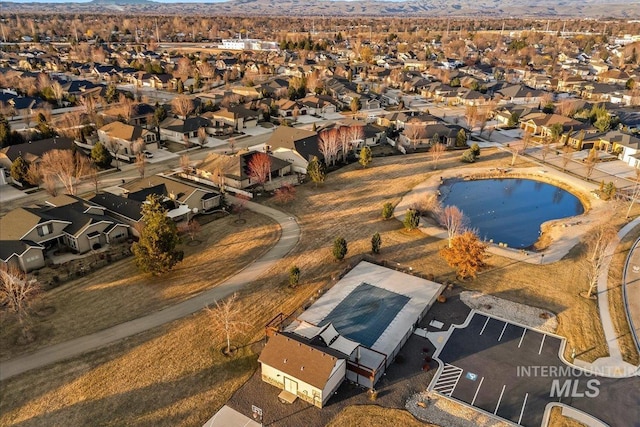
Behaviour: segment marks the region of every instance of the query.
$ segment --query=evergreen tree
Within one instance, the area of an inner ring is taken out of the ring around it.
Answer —
[[[339,237],[334,240],[333,248],[332,252],[334,257],[337,261],[339,261],[343,260],[348,250],[346,241],[343,237]]]
[[[11,129],[10,125],[7,120],[3,115],[0,115],[0,147],[5,147],[10,145],[11,135]]]
[[[107,88],[105,95],[105,100],[109,103],[116,101],[117,97],[117,89],[115,85],[114,84],[110,84]]]
[[[360,152],[359,163],[365,168],[371,163],[372,159],[372,153],[371,149],[367,146],[366,146],[362,148]]]
[[[419,213],[414,209],[408,209],[406,212],[405,217],[403,221],[403,224],[406,230],[412,230],[418,227],[420,218]]]
[[[309,163],[307,169],[307,174],[310,178],[316,185],[325,181],[326,174],[324,168],[323,164],[315,156]]]
[[[28,163],[19,155],[13,162],[11,166],[10,173],[11,177],[16,181],[20,182],[24,182],[27,174],[28,168]]]
[[[91,151],[91,158],[96,165],[101,168],[105,169],[110,167],[113,159],[112,155],[101,142],[97,142],[94,146]]]
[[[457,147],[462,147],[466,145],[467,145],[467,135],[464,129],[460,129],[456,137],[456,143],[455,143]]]
[[[388,202],[386,202],[383,206],[382,213],[382,217],[385,221],[386,220],[390,219],[393,215],[394,207],[392,203]]]
[[[140,270],[157,276],[167,272],[173,268],[176,264],[182,260],[183,252],[175,249],[180,242],[176,225],[174,221],[166,216],[166,213],[160,202],[160,197],[153,195],[149,195],[142,208],[143,221],[144,225],[142,229],[139,241],[132,245],[132,251],[135,257],[136,264]]]
[[[382,243],[382,240],[380,235],[377,231],[372,237],[371,242],[372,247],[372,251],[374,254],[378,254],[380,252],[380,248]]]
[[[298,285],[300,277],[301,272],[299,268],[295,265],[293,265],[289,270],[289,283],[290,287],[295,287]]]

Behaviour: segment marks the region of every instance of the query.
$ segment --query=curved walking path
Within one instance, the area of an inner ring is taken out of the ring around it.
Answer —
[[[598,372],[606,372],[610,374],[623,377],[634,375],[640,375],[640,368],[624,361],[621,352],[616,331],[613,325],[609,305],[608,281],[610,265],[612,259],[618,246],[623,238],[640,223],[640,217],[633,220],[620,229],[616,236],[607,247],[604,254],[605,258],[602,268],[598,277],[597,292],[598,307],[605,337],[606,342],[609,352],[609,356],[598,359],[591,363],[582,362],[578,358],[573,362],[577,365],[587,369],[592,369]],[[625,304],[625,310],[629,310],[630,306]],[[634,314],[627,311],[628,316]]]
[[[636,240],[630,251],[626,260],[624,270],[623,293],[628,320],[633,337],[638,351],[640,351],[640,250],[636,250],[640,247],[640,238]]]
[[[33,353],[0,363],[0,380],[4,380],[25,372],[80,355],[145,331],[149,330],[198,311],[217,300],[222,299],[241,289],[258,278],[275,265],[275,263],[288,254],[298,243],[300,236],[300,227],[294,218],[280,211],[252,202],[246,202],[246,207],[254,212],[265,215],[275,220],[281,226],[281,235],[277,243],[261,257],[257,259],[239,272],[216,286],[190,299],[153,313],[109,328],[101,331],[44,348]],[[233,201],[234,197],[226,196]]]

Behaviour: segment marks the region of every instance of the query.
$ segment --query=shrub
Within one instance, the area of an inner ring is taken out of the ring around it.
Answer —
[[[463,152],[460,160],[465,163],[474,163],[476,159],[476,157],[471,148]]]
[[[343,237],[339,237],[334,240],[333,249],[333,255],[335,259],[339,261],[344,259],[345,256],[348,250],[346,241]]]
[[[480,148],[478,144],[476,143],[474,143],[471,147],[470,149],[473,153],[475,157],[479,157],[480,155]]]
[[[420,218],[417,210],[413,209],[408,209],[405,214],[405,217],[403,221],[403,224],[406,230],[412,230],[418,227]]]
[[[293,265],[289,270],[289,284],[291,287],[295,287],[298,285],[300,277],[300,269],[295,265]]]
[[[383,205],[382,213],[382,217],[385,221],[386,220],[390,219],[393,215],[394,207],[392,203],[388,202]]]
[[[381,244],[382,242],[380,234],[377,231],[372,237],[371,241],[372,251],[374,254],[378,254],[380,250]]]

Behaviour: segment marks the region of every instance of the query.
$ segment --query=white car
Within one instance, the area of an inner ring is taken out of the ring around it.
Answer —
[[[144,150],[143,153],[146,158],[153,158],[153,153],[147,150]]]

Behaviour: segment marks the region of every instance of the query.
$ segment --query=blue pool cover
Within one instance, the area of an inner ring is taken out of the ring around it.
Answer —
[[[355,288],[320,322],[319,327],[331,322],[337,331],[342,335],[367,347],[371,347],[375,343],[391,322],[411,298],[363,282]]]

